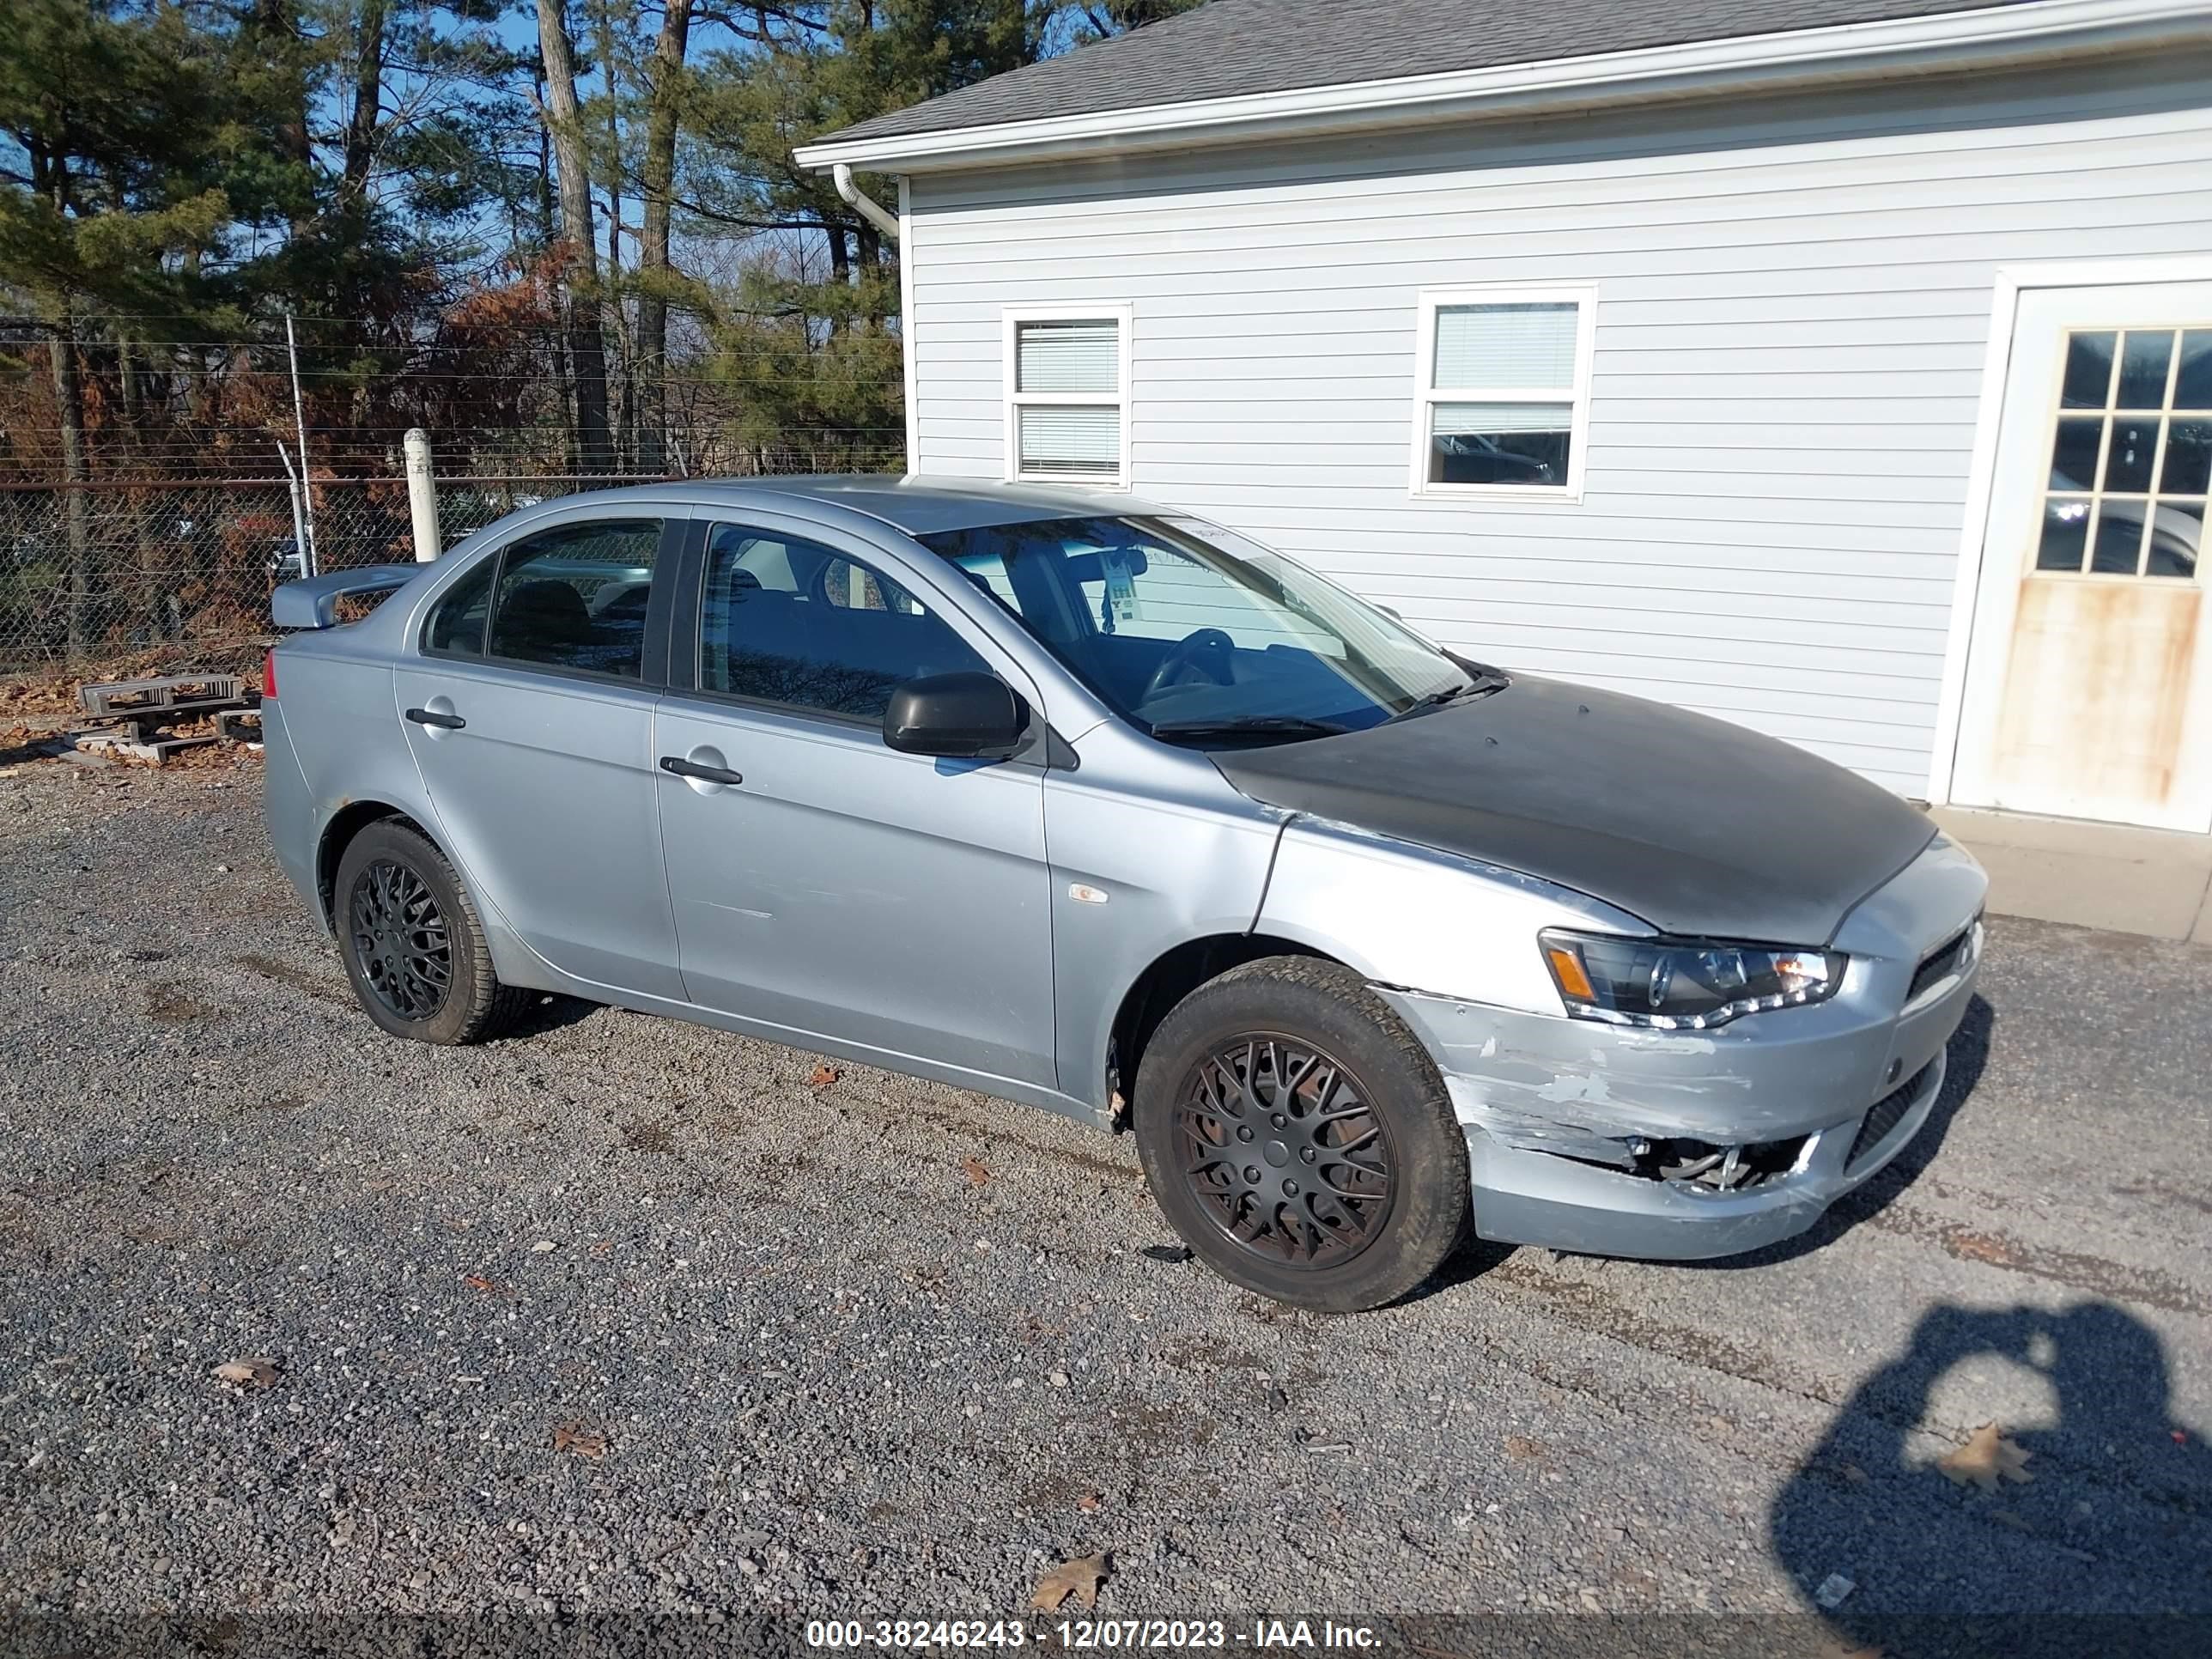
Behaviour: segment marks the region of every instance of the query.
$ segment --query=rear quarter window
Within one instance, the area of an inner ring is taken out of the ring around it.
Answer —
[[[498,562],[495,556],[483,560],[441,597],[425,626],[423,644],[426,650],[446,654],[478,655],[483,650],[492,580]]]

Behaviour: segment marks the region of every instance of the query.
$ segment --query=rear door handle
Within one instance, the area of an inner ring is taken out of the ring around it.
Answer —
[[[659,759],[659,769],[675,775],[726,785],[740,785],[743,781],[742,775],[733,769],[700,763],[680,757],[665,756]]]
[[[453,730],[464,729],[466,723],[464,718],[456,714],[439,712],[422,708],[411,708],[404,710],[404,717],[409,720],[421,725]]]

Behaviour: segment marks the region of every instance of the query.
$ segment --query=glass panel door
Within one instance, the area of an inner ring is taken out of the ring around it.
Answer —
[[[2212,470],[2212,283],[2149,283],[2124,286],[2027,289],[2019,296],[1964,683],[1950,797],[1957,804],[2198,830],[2212,830],[2212,649],[2202,556]]]

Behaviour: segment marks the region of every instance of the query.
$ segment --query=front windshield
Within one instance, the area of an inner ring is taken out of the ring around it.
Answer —
[[[1018,618],[1029,632],[1131,723],[1171,742],[1282,741],[1369,726],[1472,687],[1476,676],[1379,611],[1286,558],[1223,532],[1180,519],[1085,517],[981,527],[921,538]]]

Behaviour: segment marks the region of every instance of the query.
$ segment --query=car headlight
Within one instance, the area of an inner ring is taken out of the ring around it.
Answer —
[[[1571,1017],[1662,1030],[1705,1030],[1752,1012],[1820,1002],[1832,995],[1842,981],[1847,957],[1834,951],[1573,933],[1547,929],[1539,935],[1542,955]]]

